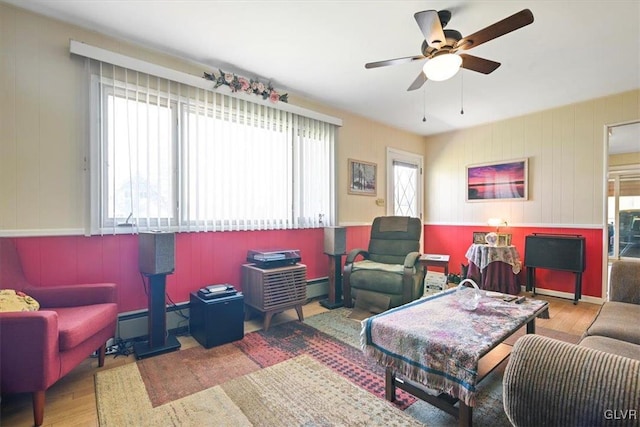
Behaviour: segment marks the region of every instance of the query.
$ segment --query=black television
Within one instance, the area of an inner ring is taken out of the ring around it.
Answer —
[[[525,267],[542,268],[575,272],[584,272],[585,268],[585,238],[578,235],[535,234],[525,236]]]

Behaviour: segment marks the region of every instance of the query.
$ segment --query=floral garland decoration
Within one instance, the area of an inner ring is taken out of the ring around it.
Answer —
[[[237,92],[239,91],[260,96],[264,99],[268,99],[272,102],[275,103],[279,101],[288,103],[288,94],[280,94],[276,92],[270,83],[266,84],[253,79],[249,80],[244,77],[238,76],[232,73],[226,73],[219,69],[220,74],[217,78],[213,72],[210,73],[204,72],[204,78],[215,82],[214,89],[224,85],[229,86],[232,92]]]

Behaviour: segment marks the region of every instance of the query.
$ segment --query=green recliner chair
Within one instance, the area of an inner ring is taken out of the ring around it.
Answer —
[[[359,294],[369,299],[373,294],[377,300],[389,301],[388,308],[397,307],[421,297],[423,293],[423,283],[425,272],[424,266],[419,262],[420,252],[420,240],[422,229],[421,221],[417,218],[393,216],[375,218],[372,225],[368,251],[361,249],[353,249],[348,253],[345,263],[343,279],[344,303],[345,307],[352,307]],[[360,256],[364,259],[355,261]]]

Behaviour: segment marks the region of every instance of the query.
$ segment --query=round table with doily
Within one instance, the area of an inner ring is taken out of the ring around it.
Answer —
[[[471,278],[479,285],[481,289],[500,292],[515,295],[520,294],[520,287],[517,276],[521,272],[522,264],[519,254],[515,246],[494,246],[483,244],[472,244],[467,251],[465,256],[469,261],[469,268],[467,274],[467,278]]]

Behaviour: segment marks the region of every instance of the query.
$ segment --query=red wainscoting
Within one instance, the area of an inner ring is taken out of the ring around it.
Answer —
[[[13,239],[16,243],[27,278],[35,285],[46,286],[86,283],[113,282],[118,284],[119,300],[119,311],[124,312],[148,308],[143,279],[138,270],[138,235],[107,236],[27,237]],[[300,249],[303,263],[307,266],[307,280],[323,278],[328,274],[328,258],[323,252],[324,229],[183,233],[176,234],[176,271],[167,277],[167,293],[175,303],[188,301],[190,293],[207,284],[218,283],[229,283],[241,290],[241,265],[245,263],[247,251],[251,249]],[[602,231],[598,229],[519,228],[508,227],[500,231],[513,234],[512,241],[524,259],[524,237],[534,232],[549,233],[580,234],[586,237],[587,267],[583,277],[583,295],[601,297],[602,257]],[[469,263],[464,256],[475,231],[492,231],[490,227],[426,225],[424,229],[424,252],[451,255],[449,272],[460,273],[460,263]],[[544,270],[536,271],[537,288],[573,293],[574,277],[572,273]],[[349,226],[347,230],[347,250],[368,247],[371,226]],[[521,275],[523,285],[525,276]]]
[[[582,296],[602,297],[602,251],[603,233],[602,229],[566,228],[507,227],[502,227],[499,232],[512,234],[512,243],[517,249],[523,262],[525,257],[524,248],[526,236],[533,233],[568,234],[584,236],[586,245],[586,268],[582,278]],[[485,232],[496,231],[490,227],[467,226],[424,225],[424,253],[450,254],[449,272],[458,274],[461,270],[460,264],[468,264],[465,254],[472,241],[473,232]],[[536,269],[536,289],[545,289],[573,294],[575,279],[574,273],[541,269]],[[522,285],[526,284],[526,276],[523,271],[519,276]]]
[[[113,282],[118,284],[119,311],[124,312],[148,308],[143,279],[138,270],[138,235],[119,235],[114,236],[23,237],[15,240],[26,276],[34,285],[45,286],[86,283]],[[241,290],[241,265],[246,262],[247,251],[251,249],[300,249],[302,261],[307,267],[307,280],[326,277],[328,273],[328,258],[323,252],[323,229],[190,233],[176,233],[176,263],[175,272],[167,277],[167,291],[171,300],[177,303],[189,300],[189,294],[206,284],[229,283]]]

